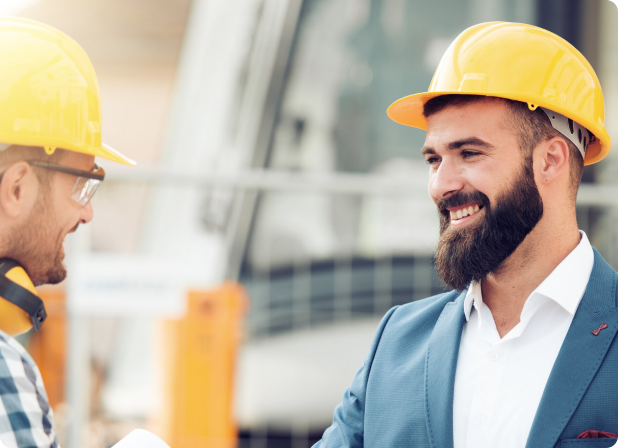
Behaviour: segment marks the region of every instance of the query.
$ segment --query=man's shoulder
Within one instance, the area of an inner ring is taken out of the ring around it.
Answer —
[[[452,290],[453,291],[446,292],[423,299],[415,301],[399,306],[393,315],[393,318],[405,320],[408,319],[414,319],[423,316],[435,316],[437,319],[446,305],[450,303],[455,302],[462,293],[458,291]]]
[[[58,441],[53,426],[53,416],[42,379],[38,368],[28,353],[17,340],[0,330],[0,442],[13,446],[26,446],[40,448],[53,448],[58,447]]]
[[[0,330],[0,357],[7,361],[16,361],[36,368],[36,365],[27,351],[17,340],[4,332],[5,331]]]
[[[24,347],[14,338],[0,330],[0,379],[16,382],[16,378],[21,387],[38,394],[46,395],[42,379],[38,367]],[[31,386],[26,386],[26,384],[31,384]],[[22,378],[25,382],[21,381]]]
[[[400,338],[420,336],[424,334],[430,334],[443,311],[447,305],[455,302],[463,292],[451,291],[420,300],[401,305],[392,310],[389,316],[385,327],[385,331],[398,339]]]

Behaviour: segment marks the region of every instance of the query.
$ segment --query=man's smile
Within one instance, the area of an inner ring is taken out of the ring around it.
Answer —
[[[452,225],[462,225],[467,222],[471,220],[473,216],[483,209],[483,205],[479,203],[471,203],[459,206],[447,208],[450,212],[451,222]]]

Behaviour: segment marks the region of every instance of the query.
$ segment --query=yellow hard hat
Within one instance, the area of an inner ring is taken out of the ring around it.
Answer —
[[[599,81],[591,65],[577,49],[560,37],[544,29],[526,24],[495,22],[472,26],[459,35],[444,54],[431,82],[428,92],[405,97],[391,104],[386,113],[394,122],[426,130],[427,124],[423,112],[424,104],[432,98],[449,94],[467,94],[499,97],[524,102],[533,110],[540,107],[559,113],[584,127],[597,138],[589,144],[584,163],[588,165],[602,160],[610,151],[611,141],[605,127],[605,115],[603,95]]]
[[[93,67],[84,50],[73,40],[59,31],[47,25],[27,19],[1,17],[0,22],[0,143],[43,147],[49,155],[59,148],[101,157],[124,164],[135,165],[135,162],[101,142],[101,108],[99,86]]]

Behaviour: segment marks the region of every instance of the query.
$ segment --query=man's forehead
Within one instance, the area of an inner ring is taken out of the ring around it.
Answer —
[[[497,138],[502,138],[503,134],[510,131],[506,125],[507,119],[506,114],[509,110],[503,102],[478,101],[468,105],[460,106],[450,106],[427,118],[427,131],[425,145],[446,145],[457,141],[476,138],[490,143]]]
[[[464,104],[457,104],[449,105],[431,115],[427,119],[427,123],[429,127],[433,123],[443,123],[444,121],[453,120],[460,118],[466,118],[472,120],[476,117],[480,117],[489,116],[493,117],[497,120],[504,117],[509,111],[509,105],[503,100],[498,98],[484,97],[482,99]]]

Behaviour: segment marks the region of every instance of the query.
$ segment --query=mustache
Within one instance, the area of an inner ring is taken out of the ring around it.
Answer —
[[[450,216],[450,212],[448,208],[456,207],[471,203],[479,203],[488,209],[490,202],[488,197],[483,193],[479,191],[473,191],[471,192],[458,192],[446,199],[437,199],[436,204],[439,212],[443,215]]]

